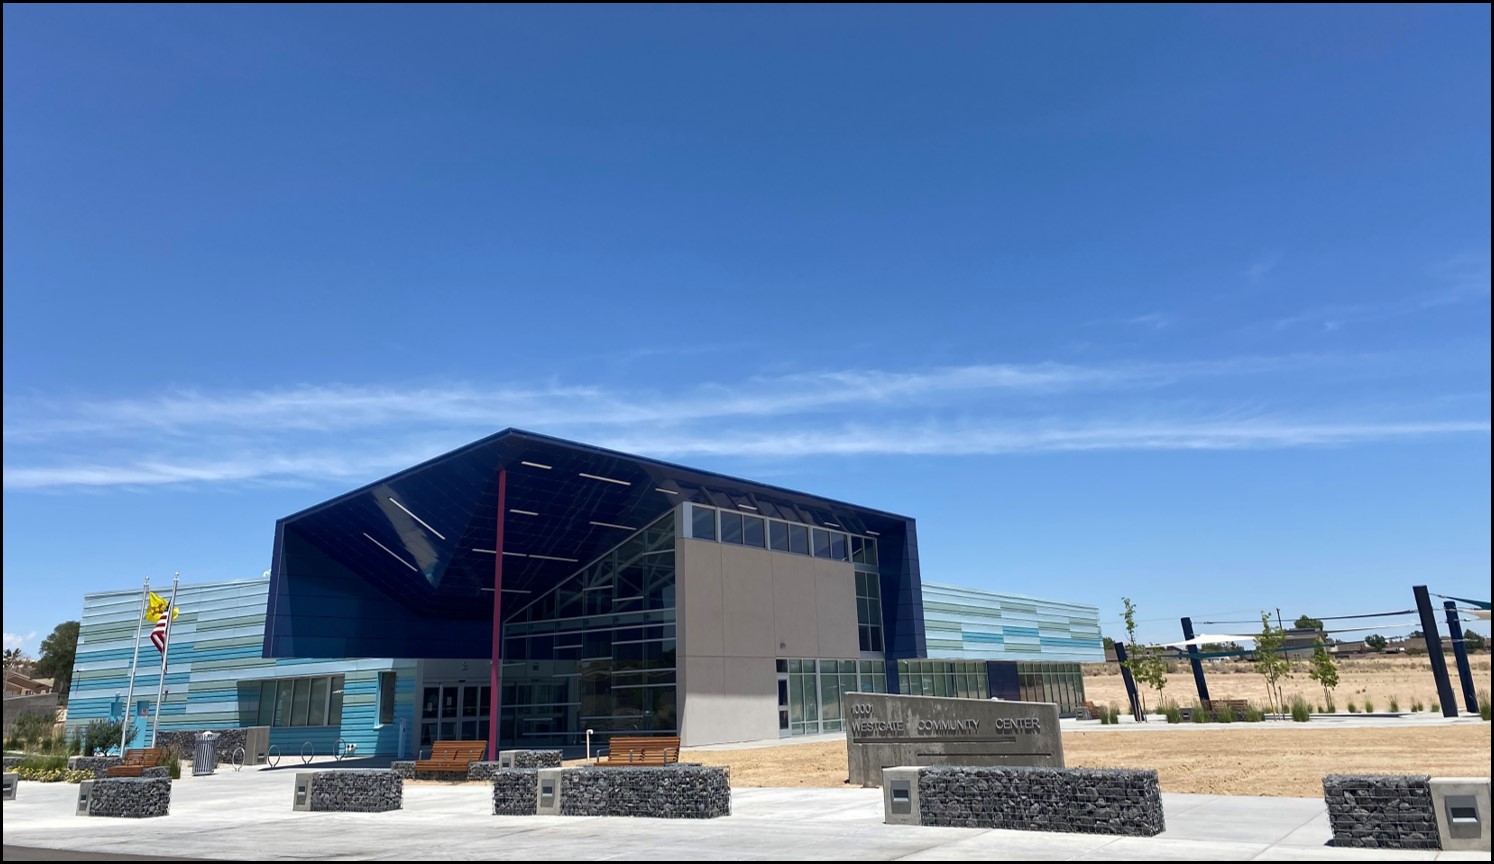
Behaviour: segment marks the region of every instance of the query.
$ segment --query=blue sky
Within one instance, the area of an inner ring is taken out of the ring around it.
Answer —
[[[1332,615],[1407,608],[1416,582],[1448,595],[1490,595],[1490,16],[1489,7],[981,8],[10,7],[4,9],[4,642],[32,650],[55,623],[80,614],[82,593],[155,582],[255,577],[269,566],[274,519],[506,426],[518,426],[903,512],[918,517],[924,579],[1097,604],[1112,623],[1126,594],[1140,605],[1144,638],[1177,639],[1176,617],[1249,619],[1257,609]]]

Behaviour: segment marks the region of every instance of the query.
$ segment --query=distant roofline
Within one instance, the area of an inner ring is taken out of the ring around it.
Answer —
[[[890,519],[914,522],[913,517],[784,487],[620,451],[512,427],[500,431],[464,445],[290,514],[277,520],[277,524],[291,521],[363,494],[379,486],[413,474],[469,451],[498,442],[506,437],[520,437],[556,446],[590,452],[597,455],[649,464],[673,471],[679,471],[711,477],[737,484],[820,501],[830,505],[848,508]]]

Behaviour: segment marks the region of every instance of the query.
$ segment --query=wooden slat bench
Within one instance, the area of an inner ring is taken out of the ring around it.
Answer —
[[[1245,713],[1250,706],[1250,701],[1243,699],[1210,699],[1205,707],[1212,712],[1216,714],[1225,710],[1231,710],[1236,718],[1242,718]]]
[[[153,747],[154,748],[132,749],[126,750],[123,763],[106,769],[106,777],[139,777],[143,775],[144,769],[154,767],[158,765],[163,752],[163,748]]]
[[[663,765],[679,762],[680,737],[647,736],[643,737],[614,737],[609,740],[608,747],[598,752],[595,765],[607,767]]]
[[[438,741],[433,744],[430,759],[415,761],[414,766],[415,773],[428,772],[458,772],[464,775],[468,772],[471,763],[482,760],[487,749],[487,743],[483,741],[454,741]]]

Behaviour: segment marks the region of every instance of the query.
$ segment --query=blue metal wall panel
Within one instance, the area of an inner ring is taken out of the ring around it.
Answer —
[[[415,673],[414,661],[304,658],[268,659],[261,657],[269,588],[265,579],[181,586],[176,602],[181,612],[172,624],[170,665],[165,678],[167,693],[158,724],[160,730],[220,728],[254,725],[253,707],[263,680],[341,674],[346,678],[342,726],[316,727],[280,727],[272,730],[272,739],[291,757],[305,741],[312,741],[318,755],[329,754],[338,737],[357,743],[360,755],[397,755],[400,719],[413,730]],[[66,721],[69,736],[90,720],[116,718],[123,710],[136,629],[141,633],[140,659],[132,702],[155,703],[161,657],[148,640],[150,624],[139,619],[140,592],[131,590],[86,595]],[[396,670],[395,723],[379,726],[376,721],[378,673],[387,670]]]
[[[922,589],[924,620],[931,634],[928,656],[941,659],[1029,660],[1071,662],[1104,662],[1097,607],[1093,606],[943,585],[923,584]]]

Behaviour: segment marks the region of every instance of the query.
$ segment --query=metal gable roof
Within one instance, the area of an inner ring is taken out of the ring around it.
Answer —
[[[900,531],[911,519],[807,494],[510,428],[278,521],[271,597],[310,593],[378,596],[417,617],[439,621],[490,621],[494,571],[498,469],[507,467],[504,591],[536,593],[547,589],[685,500],[813,525],[832,525],[854,533]],[[319,627],[307,620],[297,620],[296,633],[315,632]],[[277,624],[267,625],[267,654]],[[272,617],[284,608],[271,601]]]

